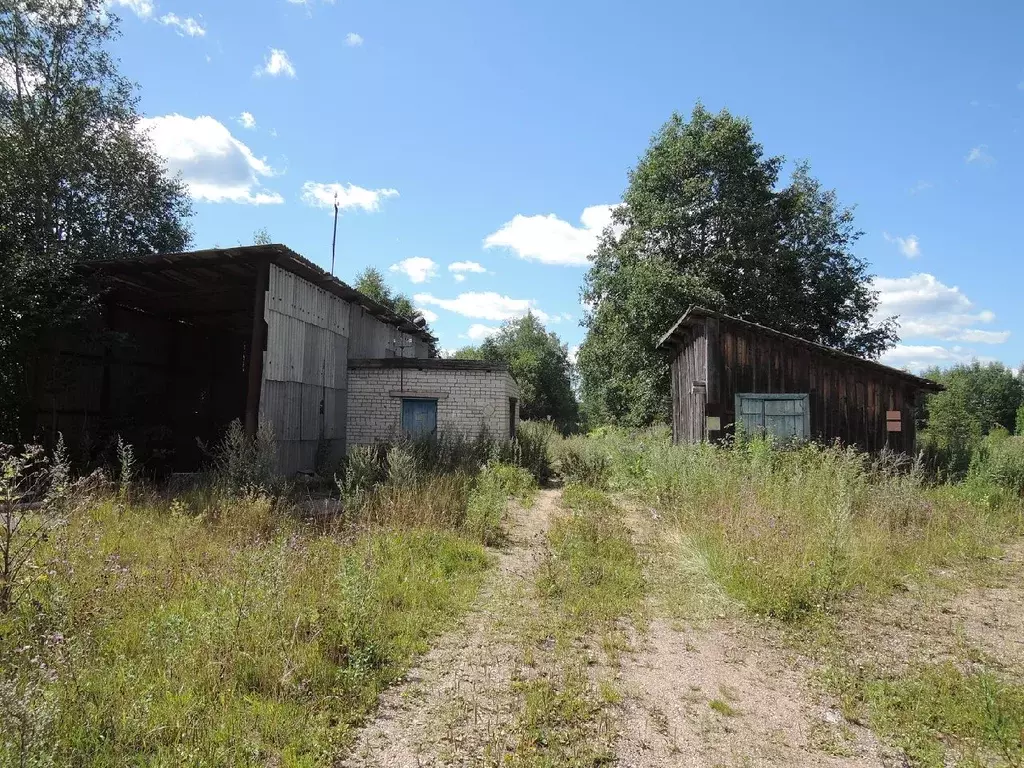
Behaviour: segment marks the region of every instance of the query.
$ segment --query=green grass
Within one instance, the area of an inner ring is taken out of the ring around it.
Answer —
[[[793,451],[778,450],[762,441],[732,448],[669,445],[667,433],[657,430],[634,435],[610,429],[588,439],[588,451],[608,457],[610,468],[607,483],[612,490],[627,492],[659,514],[658,537],[666,542],[664,571],[685,581],[676,592],[717,587],[724,598],[758,614],[790,621],[834,610],[845,599],[886,595],[895,587],[908,581],[928,579],[935,569],[975,564],[998,552],[1005,540],[1024,532],[1024,499],[996,484],[977,481],[960,486],[930,486],[891,456],[875,462],[851,450],[810,445]]]
[[[1024,766],[1024,686],[1006,681],[992,671],[982,668],[966,672],[958,665],[948,663],[917,666],[897,676],[875,677],[867,674],[853,675],[844,680],[843,691],[849,707],[860,713],[883,739],[903,750],[914,765],[940,768],[954,761],[958,764],[972,766]]]
[[[198,509],[189,501],[124,504],[105,499],[81,508],[53,540],[34,577],[29,598],[0,622],[0,765],[248,765],[317,766],[331,763],[343,752],[360,720],[375,707],[378,693],[401,676],[413,657],[473,601],[489,561],[473,528],[448,527],[392,509],[390,526],[363,525],[333,535],[300,523],[263,497],[222,501]]]
[[[596,631],[608,632],[619,617],[641,618],[646,585],[641,560],[618,510],[604,492],[579,486],[569,486],[564,490],[562,502],[570,514],[555,520],[549,532],[549,556],[542,566],[538,586],[545,600],[550,602],[561,626],[572,633],[580,635]]]
[[[709,700],[709,707],[714,711],[726,717],[733,717],[738,714],[734,707],[722,699],[716,699]]]
[[[602,721],[603,703],[591,686],[584,670],[573,668],[553,679],[547,677],[516,683],[515,690],[523,699],[522,709],[515,726],[515,738],[510,752],[502,757],[502,765],[537,768],[593,768],[614,763],[614,757],[607,745],[614,733],[606,721]]]

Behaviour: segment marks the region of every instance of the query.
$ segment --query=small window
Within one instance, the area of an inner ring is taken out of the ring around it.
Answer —
[[[436,436],[437,424],[437,400],[431,399],[406,398],[402,400],[402,430],[409,438],[416,439]]]
[[[744,434],[757,436],[768,435],[780,441],[810,438],[810,419],[809,398],[808,394],[764,394],[750,393],[736,395],[736,425]]]

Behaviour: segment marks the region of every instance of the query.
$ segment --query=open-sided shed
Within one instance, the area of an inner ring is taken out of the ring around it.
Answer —
[[[281,244],[189,252],[96,263],[86,267],[101,296],[101,311],[76,333],[49,341],[34,365],[35,432],[52,440],[60,431],[74,450],[93,454],[119,435],[169,470],[192,470],[201,464],[199,441],[213,444],[232,420],[241,419],[251,435],[261,422],[272,426],[281,471],[312,470],[318,450],[337,457],[346,449],[348,358],[432,357],[434,339],[425,329],[365,296]]]
[[[673,440],[679,444],[718,439],[735,431],[738,424],[747,433],[765,432],[783,440],[793,437],[842,442],[872,452],[886,447],[911,454],[916,449],[916,411],[923,394],[943,389],[933,381],[753,323],[703,308],[692,306],[662,338],[658,346],[670,354]]]

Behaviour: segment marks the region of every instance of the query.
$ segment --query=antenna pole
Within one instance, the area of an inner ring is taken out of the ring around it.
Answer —
[[[335,193],[334,200],[334,223],[332,239],[332,250],[331,273],[333,277],[335,270],[335,255],[336,249],[337,227],[339,208],[337,192]]]

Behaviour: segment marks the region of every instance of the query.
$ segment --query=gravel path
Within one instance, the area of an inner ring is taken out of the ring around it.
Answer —
[[[456,629],[441,638],[406,677],[405,681],[383,694],[376,718],[363,729],[349,757],[341,765],[399,768],[441,765],[478,765],[486,761],[494,745],[504,742],[502,735],[514,719],[515,705],[508,682],[519,676],[522,651],[516,640],[515,625],[536,608],[535,573],[541,560],[550,518],[557,509],[559,491],[540,490],[530,508],[511,506],[510,545],[495,552],[497,563],[480,595],[477,606]]]

